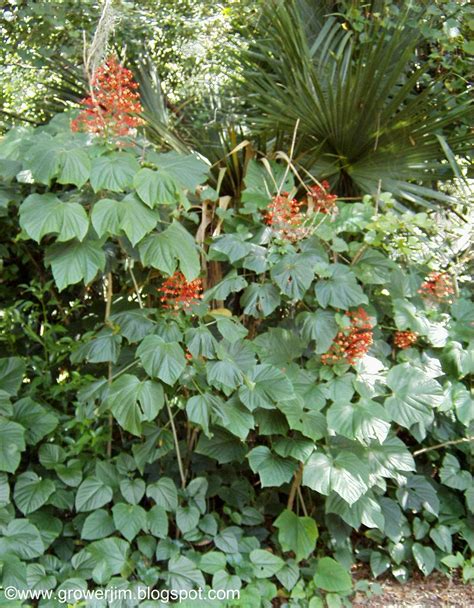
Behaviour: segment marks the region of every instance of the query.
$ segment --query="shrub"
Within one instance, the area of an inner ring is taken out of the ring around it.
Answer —
[[[138,138],[116,144],[70,130],[68,116],[59,116],[44,128],[10,131],[0,146],[4,234],[2,250],[8,264],[2,288],[5,357],[0,362],[1,413],[0,422],[0,558],[4,585],[47,589],[112,585],[136,590],[139,585],[187,590],[208,585],[218,589],[241,589],[241,599],[226,606],[269,606],[275,597],[290,606],[318,606],[323,595],[331,606],[347,600],[353,588],[348,568],[356,561],[368,562],[375,577],[388,570],[404,581],[415,566],[425,574],[451,566],[467,547],[473,548],[474,483],[469,470],[474,409],[467,378],[473,372],[474,306],[447,268],[432,268],[421,253],[415,263],[401,218],[390,210],[390,195],[383,194],[384,207],[368,196],[357,202],[333,201],[328,184],[296,182],[292,170],[274,161],[248,163],[243,195],[231,205],[207,184],[209,168],[202,157],[157,151]],[[441,272],[450,297],[434,298],[423,289],[435,272]],[[310,203],[313,192],[332,204],[321,207]],[[425,216],[421,230],[427,238],[434,228]],[[392,223],[390,244],[383,237],[388,218]],[[274,222],[284,197],[284,217]]]

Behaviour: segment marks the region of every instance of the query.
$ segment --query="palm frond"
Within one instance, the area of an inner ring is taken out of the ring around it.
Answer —
[[[449,111],[438,99],[435,84],[420,86],[425,68],[415,66],[414,53],[419,40],[418,34],[401,19],[397,28],[392,31],[384,30],[375,24],[370,27],[370,43],[354,45],[350,34],[334,16],[318,17],[319,33],[313,31],[310,39],[296,2],[271,1],[266,4],[260,26],[261,34],[243,55],[243,76],[240,81],[242,95],[248,102],[242,118],[251,129],[270,138],[284,132],[288,143],[297,121],[299,125],[299,143],[296,149],[296,158],[310,173],[331,179],[338,191],[346,195],[362,192],[376,192],[380,187],[411,203],[427,206],[437,202],[451,203],[453,199],[431,188],[436,181],[447,177],[445,157],[436,135],[441,135],[472,111],[471,101],[461,101]],[[451,138],[447,142],[454,155],[467,153],[472,137]]]

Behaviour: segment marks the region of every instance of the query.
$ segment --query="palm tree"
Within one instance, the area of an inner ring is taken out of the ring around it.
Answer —
[[[348,196],[370,192],[389,191],[410,204],[432,206],[437,203],[454,203],[454,199],[436,190],[436,182],[450,177],[452,170],[446,159],[446,146],[452,152],[451,157],[464,154],[472,142],[472,135],[455,135],[455,125],[472,110],[471,102],[460,99],[450,111],[441,103],[436,82],[426,84],[422,77],[427,67],[417,65],[415,52],[420,40],[418,33],[409,23],[408,13],[392,31],[374,22],[365,34],[365,44],[334,15],[325,16],[320,3],[269,0],[264,7],[248,48],[241,53],[242,73],[237,79],[243,104],[241,119],[254,135],[264,135],[267,141],[276,140],[279,146],[288,146],[296,124],[298,128],[295,160],[312,175],[328,179],[338,193]]]

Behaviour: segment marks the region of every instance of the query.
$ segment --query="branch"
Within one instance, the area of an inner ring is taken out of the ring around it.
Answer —
[[[462,438],[441,443],[429,447],[423,448],[414,452],[413,451],[413,456],[417,456],[421,454],[425,453],[442,448],[447,446],[470,442],[474,442],[474,436],[470,436],[468,437]]]
[[[165,395],[165,401],[168,414],[171,426],[175,447],[182,486],[184,488],[186,485],[186,479],[180,450],[178,437],[171,409],[169,405],[167,397]]]

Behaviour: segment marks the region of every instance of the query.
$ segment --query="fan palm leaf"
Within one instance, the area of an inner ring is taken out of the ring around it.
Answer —
[[[450,167],[437,136],[453,131],[453,127],[473,110],[470,102],[461,100],[449,111],[438,99],[436,83],[420,86],[426,68],[414,65],[415,50],[419,40],[417,33],[402,20],[393,32],[384,31],[376,25],[372,26],[369,38],[373,43],[354,44],[350,32],[346,32],[334,16],[315,19],[311,36],[295,2],[271,0],[264,9],[260,27],[261,33],[243,54],[243,77],[240,81],[242,97],[248,101],[243,118],[253,132],[265,132],[268,139],[283,131],[288,142],[298,122],[298,143],[294,157],[312,174],[320,178],[329,178],[340,193],[350,195],[361,192],[376,192],[381,188],[411,203],[432,206],[433,202],[455,202],[449,197],[432,189],[436,181],[449,177]],[[470,135],[447,138],[454,154],[465,154],[473,141]],[[316,33],[315,23],[320,23]]]

